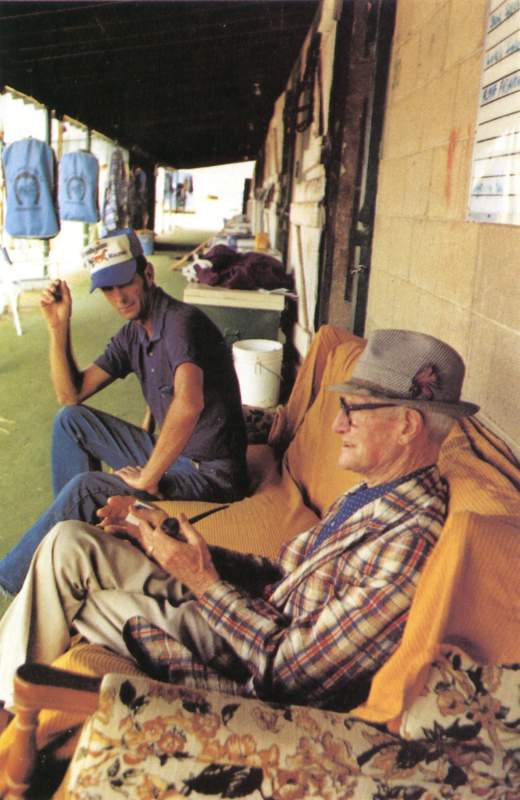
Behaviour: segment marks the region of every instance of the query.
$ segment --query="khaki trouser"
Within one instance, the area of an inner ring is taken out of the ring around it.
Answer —
[[[197,602],[187,595],[183,586],[129,542],[106,533],[94,526],[78,521],[60,522],[51,530],[37,550],[22,588],[0,622],[0,698],[8,709],[12,706],[13,694],[12,683],[17,667],[26,662],[51,663],[67,649],[74,629],[92,643],[103,645],[124,656],[130,656],[121,634],[128,617],[139,615],[165,630],[179,642],[189,644],[189,649],[205,663],[214,656],[213,633],[197,610]]]

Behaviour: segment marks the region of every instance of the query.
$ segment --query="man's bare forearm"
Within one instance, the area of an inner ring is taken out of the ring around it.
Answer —
[[[43,291],[40,300],[40,306],[47,325],[49,336],[49,350],[51,378],[58,402],[63,405],[74,405],[80,401],[80,393],[83,381],[83,374],[79,369],[72,352],[70,324],[72,309],[72,296],[66,281],[56,279]]]
[[[184,404],[174,400],[171,405],[163,424],[161,431],[151,455],[142,472],[143,479],[150,485],[156,485],[166,470],[179,457],[190,438],[195,428],[202,409]]]
[[[161,431],[153,450],[146,464],[141,467],[124,467],[116,472],[129,486],[159,496],[159,482],[165,472],[183,451],[191,437],[204,407],[203,382],[203,373],[199,367],[187,361],[176,369],[173,387],[173,399],[169,407],[161,427]]]
[[[50,360],[51,378],[58,402],[62,405],[74,405],[80,401],[80,393],[82,385],[82,373],[79,369],[73,354],[70,338],[70,326],[53,328],[49,331],[50,341]]]

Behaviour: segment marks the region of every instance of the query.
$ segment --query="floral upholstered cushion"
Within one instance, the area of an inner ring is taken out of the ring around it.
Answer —
[[[108,675],[103,682],[98,712],[86,724],[59,798],[75,800],[197,798],[251,797],[278,800],[320,799],[383,800],[462,800],[478,797],[487,800],[517,800],[520,796],[520,671],[516,668],[483,668],[461,658],[460,654],[446,654],[434,665],[429,693],[414,703],[413,713],[404,722],[408,736],[415,725],[417,736],[412,741],[387,732],[385,728],[358,720],[354,716],[304,707],[271,705],[257,700],[237,698],[216,693],[193,691],[140,678]]]
[[[499,666],[477,664],[461,651],[455,648],[449,648],[437,656],[429,671],[427,681],[421,693],[401,717],[400,735],[408,739],[441,737],[464,741],[477,739],[492,748],[497,746],[506,750],[513,739],[520,736],[520,664]]]

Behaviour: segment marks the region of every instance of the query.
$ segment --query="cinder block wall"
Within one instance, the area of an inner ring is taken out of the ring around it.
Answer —
[[[487,0],[398,0],[396,25],[389,82],[378,195],[367,323],[367,331],[382,327],[402,327],[424,331],[449,341],[464,356],[467,366],[465,397],[481,404],[482,416],[520,454],[520,227],[466,221],[473,140],[481,73],[481,60],[487,12]]]

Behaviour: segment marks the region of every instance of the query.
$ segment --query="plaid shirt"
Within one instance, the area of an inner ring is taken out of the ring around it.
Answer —
[[[314,705],[328,704],[331,698],[344,697],[350,684],[373,675],[391,655],[401,638],[420,573],[440,533],[447,512],[448,487],[434,466],[358,510],[314,549],[321,528],[337,510],[344,497],[338,498],[322,521],[283,546],[276,565],[260,557],[229,553],[234,572],[261,572],[278,567],[282,579],[254,594],[223,579],[212,586],[199,601],[200,611],[213,631],[224,639],[250,675],[240,683],[223,677],[224,668],[218,672],[198,662],[186,648],[139,617],[129,621],[130,636],[146,654],[146,664],[167,665],[167,679],[195,687]],[[226,575],[224,550],[215,548],[220,575]]]

